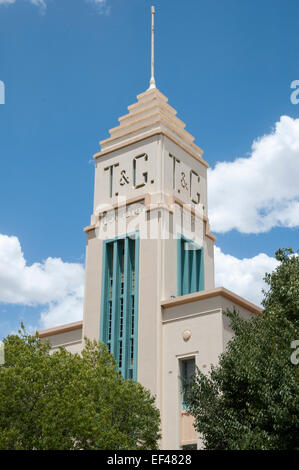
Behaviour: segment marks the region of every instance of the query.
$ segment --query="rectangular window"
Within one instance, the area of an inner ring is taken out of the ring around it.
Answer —
[[[197,450],[197,444],[187,444],[189,445],[184,445],[182,446],[182,450],[188,451],[189,450]]]
[[[191,358],[185,359],[181,361],[181,379],[182,401],[182,408],[186,410],[186,404],[185,400],[186,392],[187,392],[190,385],[193,381],[193,379],[195,372],[195,357]]]
[[[100,339],[107,345],[109,352],[113,353],[122,374],[125,378],[130,378],[137,379],[137,322],[138,288],[137,267],[139,246],[138,237],[126,237],[109,241],[105,241],[103,247],[103,270],[101,320],[101,330]]]
[[[178,254],[177,252],[178,260],[178,295],[184,295],[200,291],[204,289],[204,281],[203,258],[203,249],[201,248],[193,242],[188,240],[181,236],[178,241]]]

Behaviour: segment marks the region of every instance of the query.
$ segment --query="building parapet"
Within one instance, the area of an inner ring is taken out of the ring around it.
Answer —
[[[38,334],[39,338],[44,338],[72,331],[80,329],[84,328],[83,327],[83,321],[77,321],[79,322],[74,322],[59,326],[39,331]]]
[[[177,297],[164,300],[161,303],[161,307],[165,309],[193,302],[211,298],[221,296],[244,308],[254,314],[261,315],[263,310],[259,307],[247,300],[243,298],[231,291],[223,287],[219,287],[212,289],[185,295]]]

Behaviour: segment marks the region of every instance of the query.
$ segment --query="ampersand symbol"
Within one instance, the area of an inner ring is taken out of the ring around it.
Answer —
[[[120,186],[121,184],[122,186],[129,183],[129,180],[126,174],[126,170],[122,170],[120,174],[121,174],[120,182]]]
[[[181,175],[182,176],[181,180],[181,184],[182,188],[186,189],[187,190],[188,190],[188,186],[187,182],[185,178],[186,178],[186,176],[184,172],[182,172]]]

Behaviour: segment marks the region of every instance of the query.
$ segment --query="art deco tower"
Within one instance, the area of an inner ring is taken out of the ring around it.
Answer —
[[[82,348],[84,337],[103,341],[114,355],[123,376],[138,381],[154,394],[161,413],[162,431],[161,448],[170,449],[200,445],[192,420],[184,408],[184,385],[194,370],[195,364],[204,372],[217,361],[232,333],[223,311],[235,307],[245,316],[259,312],[258,308],[231,292],[214,286],[214,237],[209,230],[207,191],[207,163],[203,158],[203,151],[197,146],[165,96],[156,88],[152,46],[152,72],[149,90],[137,96],[137,102],[128,107],[129,113],[119,118],[119,125],[110,130],[110,138],[101,141],[101,151],[95,155],[94,208],[90,224],[85,230],[87,237],[85,296],[83,322],[39,333],[52,341],[53,348],[63,344],[75,352]]]

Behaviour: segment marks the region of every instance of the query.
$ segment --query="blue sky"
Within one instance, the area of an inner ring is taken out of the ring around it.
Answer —
[[[295,0],[150,0],[43,0],[0,0],[0,80],[5,83],[5,105],[0,105],[0,233],[2,237],[2,272],[0,266],[0,337],[16,330],[21,319],[31,328],[50,325],[79,318],[82,305],[82,285],[85,250],[85,235],[81,229],[89,223],[92,210],[94,169],[92,155],[99,150],[98,141],[108,137],[108,130],[116,125],[118,117],[125,114],[129,105],[136,101],[136,95],[147,88],[150,74],[150,4],[156,5],[156,79],[158,88],[165,94],[201,147],[211,167],[212,190],[209,209],[214,216],[217,239],[219,282],[227,279],[227,273],[234,265],[240,277],[248,268],[253,280],[252,289],[261,286],[261,272],[274,265],[274,251],[281,246],[298,246],[299,192],[296,188],[299,170],[299,106],[291,103],[291,81],[299,80],[298,35],[299,3]],[[51,266],[44,263],[49,259],[62,260],[55,265],[61,275],[63,288],[58,295],[49,291],[57,291]],[[245,287],[229,278],[227,287],[258,301]],[[222,203],[231,208],[231,221],[227,224],[221,219]],[[247,181],[240,186],[234,178],[243,167]],[[244,222],[240,213],[250,211],[251,200],[256,209]],[[222,202],[218,202],[216,187],[227,193]],[[41,274],[45,276],[43,288],[36,286]],[[252,142],[262,137],[258,148],[252,151]],[[214,167],[218,162],[227,162],[224,167]],[[70,301],[62,314],[66,297]],[[292,170],[285,174],[281,165]],[[236,158],[242,158],[241,165],[236,164]],[[258,175],[264,182],[255,183]],[[234,200],[241,203],[235,207]]]

